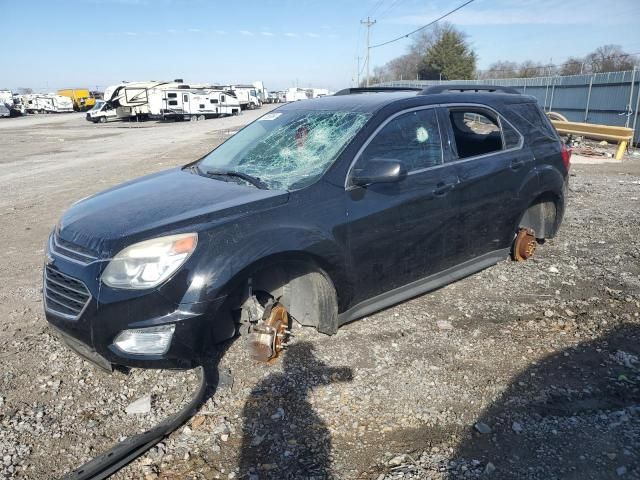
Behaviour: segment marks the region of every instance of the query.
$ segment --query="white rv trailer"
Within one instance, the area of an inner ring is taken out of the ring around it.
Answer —
[[[0,104],[4,103],[8,106],[12,105],[13,103],[13,95],[11,91],[9,90],[0,90]]]
[[[73,102],[69,97],[53,94],[28,94],[22,96],[22,102],[25,108],[28,113],[62,113],[73,112]]]
[[[13,115],[26,115],[26,107],[25,107],[22,95],[17,94],[13,94],[12,104],[8,105]]]
[[[285,102],[292,102],[301,100],[305,100],[310,97],[308,97],[306,91],[301,88],[291,87],[286,90],[285,96]]]
[[[9,90],[0,90],[0,108],[2,108],[2,112],[0,116],[10,116],[15,109],[15,113],[19,113],[19,110],[14,108],[14,98],[12,92]]]
[[[168,82],[163,82],[149,81],[147,82],[124,82],[118,85],[107,87],[104,93],[104,100],[114,108],[118,118],[126,118],[135,117],[139,119],[145,118],[149,115],[148,94],[148,90]]]
[[[164,86],[152,89],[148,91],[150,115],[155,118],[179,120],[201,120],[229,115],[238,115],[241,110],[240,102],[233,96],[222,90],[207,88],[171,88]]]
[[[310,88],[308,89],[307,90],[307,95],[311,97],[312,98],[317,98],[325,96],[328,96],[330,93],[328,89],[320,88]]]
[[[160,89],[191,89],[206,88],[206,85],[192,85],[184,84],[181,78],[172,82],[160,81],[127,82],[105,89],[104,100],[110,103],[116,110],[118,117],[125,118],[129,117],[146,118],[152,114],[149,106],[150,92]]]

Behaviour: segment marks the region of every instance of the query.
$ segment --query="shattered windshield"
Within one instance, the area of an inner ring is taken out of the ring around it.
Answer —
[[[370,114],[350,112],[326,111],[285,111],[268,113],[239,132],[205,157],[198,166],[201,172],[217,171],[235,172],[257,178],[271,189],[282,190],[289,190],[301,188],[316,181],[334,161],[342,150],[369,119]]]

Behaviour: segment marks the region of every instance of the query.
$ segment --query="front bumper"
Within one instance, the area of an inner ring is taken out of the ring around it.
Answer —
[[[106,370],[111,370],[114,365],[138,368],[188,369],[200,365],[205,351],[211,346],[233,336],[235,332],[235,326],[225,318],[220,320],[216,315],[225,298],[221,297],[214,300],[191,303],[181,303],[185,281],[178,278],[171,279],[164,286],[148,291],[116,291],[101,284],[100,275],[105,265],[100,261],[85,265],[49,253],[43,283],[43,292],[45,316],[48,321],[74,351]],[[114,344],[116,338],[123,330],[140,329],[174,324],[175,328],[168,350],[162,354],[132,354],[123,351]],[[77,290],[79,285],[85,286],[89,294],[85,304],[75,315],[52,302],[51,298],[65,300],[59,294],[71,296],[69,291],[52,288],[51,279],[61,280],[51,274],[58,274],[81,283],[70,283],[66,286]]]

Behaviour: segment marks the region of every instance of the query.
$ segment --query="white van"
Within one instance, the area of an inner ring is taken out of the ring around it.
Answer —
[[[86,113],[86,120],[95,123],[105,123],[111,119],[118,119],[119,117],[115,108],[108,103],[103,100],[96,100],[96,103],[94,107]]]

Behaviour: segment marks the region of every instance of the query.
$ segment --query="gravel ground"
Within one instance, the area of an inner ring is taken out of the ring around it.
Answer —
[[[278,478],[411,479],[491,478],[572,479],[640,478],[640,161],[635,157],[621,164],[573,165],[568,210],[559,236],[540,247],[535,257],[524,263],[504,262],[458,282],[343,327],[336,336],[328,337],[299,326],[283,358],[271,366],[251,362],[242,338],[228,344],[224,355],[205,367],[220,376],[218,388],[194,418],[151,451],[115,475],[118,479]],[[0,140],[5,154],[0,159],[0,237],[8,250],[0,260],[0,478],[54,479],[110,447],[115,441],[148,428],[180,408],[198,387],[195,372],[141,371],[104,375],[61,345],[48,331],[41,306],[40,279],[44,240],[58,217],[74,200],[132,177],[186,162],[204,153],[264,109],[235,118],[183,124],[90,125],[77,114],[0,121]],[[143,413],[126,412],[138,398]]]

